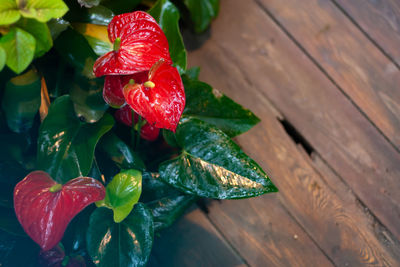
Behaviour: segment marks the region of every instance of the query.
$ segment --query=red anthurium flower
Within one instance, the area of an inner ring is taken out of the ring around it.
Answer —
[[[49,250],[58,244],[62,237],[68,224],[74,216],[91,203],[104,199],[105,195],[105,190],[102,184],[93,178],[83,177],[76,178],[63,185],[57,183],[46,173],[42,171],[34,171],[29,174],[20,182],[16,186],[14,190],[14,207],[18,219],[26,233],[44,250]]]
[[[114,44],[114,51],[109,52],[96,60],[93,68],[94,74],[98,77],[105,75],[126,75],[149,70],[153,64],[162,58],[171,65],[172,63],[169,53],[169,48],[167,38],[155,20],[150,15],[145,12],[139,11],[123,14],[114,17],[108,26],[108,33],[110,41]]]
[[[110,105],[111,107],[118,108],[125,104],[125,99],[123,93],[123,87],[128,84],[131,79],[138,83],[144,83],[147,79],[148,71],[144,72],[140,72],[135,74],[129,75],[109,75],[105,76],[105,79],[103,93],[103,97],[106,103]]]
[[[185,105],[185,94],[183,84],[181,78],[177,69],[161,59],[160,61],[153,65],[148,74],[148,80],[143,83],[130,83],[124,87],[123,92],[126,101],[131,107],[137,113],[146,119],[151,124],[158,128],[166,128],[175,131]]]
[[[114,115],[117,121],[123,123],[128,126],[132,126],[132,114],[133,110],[131,109],[129,105],[127,105],[116,111]],[[147,122],[141,127],[140,132],[140,134],[142,138],[150,141],[153,141],[157,139],[159,134],[160,129],[155,127]],[[134,123],[138,123],[138,117],[139,117],[137,113],[134,113]]]

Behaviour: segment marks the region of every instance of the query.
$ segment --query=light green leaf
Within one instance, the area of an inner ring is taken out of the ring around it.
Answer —
[[[25,31],[16,27],[12,27],[9,32],[0,39],[0,44],[4,49],[7,53],[6,65],[12,70],[18,74],[25,70],[29,65],[33,59],[35,51],[36,43],[35,39],[32,35]]]
[[[47,25],[47,24],[36,21],[38,20],[32,19],[22,19],[17,22],[16,26],[17,26],[22,29],[29,33],[34,37],[35,37],[36,41],[35,57],[39,57],[46,53],[48,51],[49,51],[53,44],[52,37],[50,33],[50,31]]]
[[[16,3],[15,0],[0,0],[0,25],[8,25],[13,23],[17,21],[20,17],[21,16]]]
[[[19,9],[22,16],[29,18],[33,18],[41,22],[46,22],[53,18],[59,18],[63,16],[68,10],[67,5],[61,0],[16,0]]]
[[[140,171],[131,169],[132,170],[123,171],[116,175],[115,175],[111,182],[107,185],[106,190],[106,194],[105,199],[96,203],[97,206],[104,206],[109,208],[113,210],[114,214],[114,221],[118,223],[124,220],[129,214],[133,208],[133,207],[138,201],[140,197],[142,189],[142,175]]]
[[[168,40],[170,54],[175,66],[177,67],[180,73],[184,73],[186,69],[187,63],[187,56],[182,37],[180,33],[179,24],[180,13],[176,6],[168,0],[158,0],[151,10],[148,11],[158,22],[160,26],[164,32]]]

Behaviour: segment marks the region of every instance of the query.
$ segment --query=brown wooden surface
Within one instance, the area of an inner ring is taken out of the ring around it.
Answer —
[[[246,107],[251,109],[263,120],[255,128],[235,139],[270,175],[281,192],[246,200],[224,201],[211,201],[208,214],[198,210],[190,212],[156,240],[151,266],[396,266],[400,266],[400,73],[390,57],[397,57],[391,48],[395,48],[400,37],[396,27],[400,18],[392,16],[398,11],[389,12],[386,7],[396,7],[398,3],[390,0],[374,1],[360,1],[298,0],[221,0],[221,12],[213,24],[210,33],[196,39],[206,39],[199,48],[189,53],[189,66],[201,66],[200,79],[212,85]],[[366,14],[376,14],[376,23]],[[382,21],[387,22],[393,29],[388,29]]]

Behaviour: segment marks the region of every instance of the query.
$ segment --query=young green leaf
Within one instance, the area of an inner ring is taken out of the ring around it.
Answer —
[[[2,107],[6,116],[8,128],[15,132],[20,133],[28,131],[33,125],[34,118],[38,111],[41,103],[41,80],[35,69],[32,69],[22,75],[14,77],[6,83],[4,94],[2,101]]]
[[[113,210],[114,214],[114,221],[118,223],[124,220],[129,214],[133,208],[133,207],[138,201],[140,197],[142,189],[142,175],[140,171],[135,170],[131,169],[132,170],[125,170],[114,176],[111,182],[107,185],[106,190],[106,194],[105,199],[96,203],[97,206],[104,206],[109,208]]]
[[[0,25],[8,25],[13,23],[19,20],[20,16],[21,16],[16,3],[15,0],[0,0]]]
[[[168,0],[158,0],[151,10],[148,11],[157,21],[164,32],[168,40],[170,54],[175,66],[177,67],[180,73],[184,73],[186,69],[187,61],[187,56],[182,37],[180,33],[179,24],[178,25],[180,15],[178,10],[175,5]]]
[[[32,35],[25,31],[21,29],[16,27],[12,27],[9,32],[0,39],[0,44],[4,49],[7,53],[6,65],[13,71],[18,74],[26,69],[33,59],[35,51],[36,43],[35,39]]]
[[[202,32],[207,29],[213,19],[218,15],[219,7],[219,0],[184,0],[184,3],[189,10],[191,19],[194,25],[194,30],[198,33]]]
[[[116,267],[137,266],[145,266],[150,254],[153,242],[154,231],[153,228],[153,222],[151,213],[145,205],[141,203],[137,203],[129,216],[119,223],[114,222],[111,210],[104,208],[98,208],[91,215],[89,228],[87,232],[87,249],[94,263],[100,267],[107,267],[112,266]]]
[[[53,44],[53,43],[49,28],[48,28],[47,24],[36,21],[38,20],[32,19],[20,19],[15,25],[22,29],[31,34],[36,40],[36,42],[35,57],[39,57],[43,55],[48,51],[49,51]]]
[[[56,99],[50,106],[48,115],[42,123],[39,130],[37,163],[38,169],[46,171],[60,183],[64,183],[73,178],[81,176],[86,176],[89,172],[92,165],[95,147],[100,137],[110,130],[114,123],[112,116],[106,113],[103,118],[97,122],[92,124],[81,122],[75,114],[72,101],[68,95],[66,95]]]
[[[0,72],[3,69],[6,63],[6,58],[7,56],[5,51],[3,47],[0,44]]]
[[[186,100],[185,109],[182,116],[188,116],[196,118],[216,126],[227,134],[232,137],[246,132],[260,121],[250,110],[244,108],[220,92],[209,85],[203,82],[188,79],[186,76],[183,80],[185,88]]]
[[[33,18],[41,22],[46,22],[53,18],[59,18],[63,16],[68,10],[67,5],[61,0],[16,0],[17,5],[22,15],[27,18]]]
[[[176,138],[183,151],[179,157],[165,162],[160,165],[159,170],[161,179],[169,184],[186,193],[204,197],[223,199],[232,199],[252,197],[272,192],[276,192],[277,190],[268,177],[258,164],[246,155],[228,136],[218,129],[209,124],[194,118],[182,120],[176,132]]]

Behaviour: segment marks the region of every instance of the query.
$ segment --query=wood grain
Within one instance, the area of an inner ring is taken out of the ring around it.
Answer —
[[[299,43],[336,83],[369,118],[391,141],[400,150],[400,91],[400,71],[354,24],[329,0],[258,0]]]
[[[251,108],[256,100],[261,101],[267,96],[280,111],[308,141],[321,156],[339,173],[356,194],[371,210],[396,236],[400,239],[400,193],[400,184],[398,180],[400,176],[400,155],[360,113],[344,95],[340,93],[337,89],[303,53],[276,25],[252,0],[245,5],[236,0],[222,1],[222,7],[226,10],[213,25],[213,35],[203,48],[193,53],[189,61],[194,65],[201,65],[205,68],[212,68],[212,78],[222,71],[226,72],[227,66],[235,65],[238,70],[230,76],[235,76],[241,73],[246,82],[241,92],[236,92],[241,103],[248,94],[256,97],[246,103]],[[234,88],[236,84],[231,80],[235,77],[224,77],[224,89]],[[200,60],[208,54],[209,65]],[[226,63],[217,65],[217,59],[226,61]]]
[[[288,136],[269,108],[267,96],[288,120],[292,122],[329,164],[335,168],[357,194],[362,195],[374,213],[378,213],[394,230],[398,230],[398,215],[391,213],[399,208],[396,193],[400,191],[398,183],[400,160],[397,153],[357,110],[286,36],[253,1],[227,0],[222,2],[222,12],[213,25],[211,39],[199,50],[189,54],[189,63],[202,67],[201,78],[245,106],[251,108],[263,121],[247,134],[236,138],[241,146],[272,175],[272,179],[279,188],[283,204],[317,244],[336,265],[343,266],[375,265],[380,266],[395,266],[399,264],[399,248],[396,241],[380,239],[385,230],[378,232],[367,225],[371,223],[357,203],[342,199],[342,195],[335,192]],[[209,217],[239,251],[243,249],[237,240],[246,240],[243,233],[230,233],[229,229],[250,229],[254,227],[263,227],[264,220],[268,222],[266,202],[269,196],[249,200],[249,204],[237,207],[231,202],[212,205]],[[268,245],[268,235],[262,238],[255,230],[251,233],[255,242],[262,239]],[[381,192],[382,187],[394,194],[389,196]],[[263,214],[264,219],[258,219],[257,213]],[[388,163],[390,167],[389,173],[385,168]],[[245,217],[238,220],[243,212]]]
[[[189,212],[169,228],[161,231],[155,239],[151,257],[148,266],[150,267],[160,266],[164,267],[175,266],[186,266],[190,267],[203,266],[225,266],[229,267],[238,266],[246,266],[245,264],[229,246],[224,239],[216,230],[204,214],[197,208]]]
[[[379,1],[373,0],[334,0],[362,29],[364,31],[400,66],[400,1],[394,0],[383,0]]]

